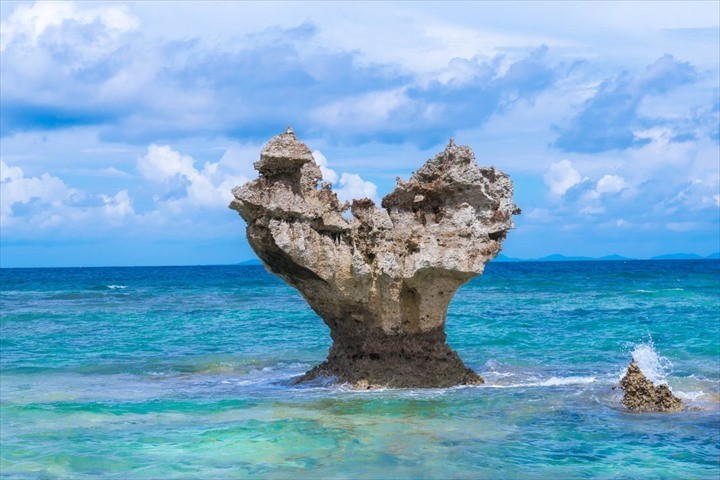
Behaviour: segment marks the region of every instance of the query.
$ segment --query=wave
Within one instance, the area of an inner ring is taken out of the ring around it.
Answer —
[[[525,382],[504,384],[505,383],[487,383],[482,385],[482,387],[491,388],[512,388],[535,387],[551,387],[573,385],[586,385],[596,382],[596,377],[592,376],[581,376],[559,377],[554,376],[546,380],[542,380]]]
[[[630,293],[636,293],[651,294],[663,292],[681,292],[686,290],[682,288],[667,288],[665,289],[653,290],[639,289],[631,290]]]
[[[88,300],[110,298],[116,298],[120,296],[125,296],[130,294],[117,292],[86,291],[82,292],[70,292],[56,293],[45,297],[50,300]]]
[[[701,375],[693,374],[683,377],[675,377],[671,379],[674,394],[685,401],[691,404],[715,404],[720,403],[720,387],[718,384],[720,380],[707,378]]]
[[[147,366],[141,369],[139,373],[149,378],[158,379],[163,379],[215,377],[226,377],[236,384],[245,385],[284,380],[300,374],[311,367],[311,364],[295,362],[291,363],[281,362],[269,364],[265,361],[254,360],[250,361],[225,361],[205,361],[194,364],[190,363],[184,363]]]
[[[686,378],[691,379],[697,381],[711,383],[720,383],[720,378],[718,379],[711,379],[704,376],[705,375],[698,374],[692,373],[694,374],[691,374]]]
[[[97,285],[86,287],[85,289],[72,291],[73,290],[49,292],[50,293],[46,298],[53,300],[77,300],[88,299],[107,298],[130,295],[125,291],[128,287],[127,285],[117,284],[110,284],[108,285]]]

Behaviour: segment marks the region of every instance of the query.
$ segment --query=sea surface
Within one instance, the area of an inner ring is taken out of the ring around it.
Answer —
[[[143,479],[188,478],[326,478],[371,479],[402,478],[472,479],[657,478],[719,479],[720,475],[720,260],[535,263],[489,263],[486,273],[461,288],[450,305],[447,320],[448,342],[487,382],[482,386],[424,390],[398,389],[355,391],[341,385],[291,385],[292,379],[323,360],[330,344],[328,330],[297,292],[258,266],[14,269],[0,269],[1,302],[0,399],[0,474],[2,478]],[[633,355],[654,380],[668,383],[690,408],[674,414],[632,414],[623,408],[616,385]]]

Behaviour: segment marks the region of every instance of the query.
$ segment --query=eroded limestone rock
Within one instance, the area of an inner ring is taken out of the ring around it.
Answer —
[[[273,138],[262,150],[260,160],[254,164],[260,177],[232,190],[235,198],[231,205],[246,220],[248,242],[268,269],[296,288],[329,327],[333,343],[326,361],[306,373],[299,381],[328,375],[357,386],[434,387],[482,383],[482,379],[465,365],[445,341],[445,317],[450,300],[461,285],[483,272],[485,264],[497,255],[519,209],[512,201],[513,187],[510,177],[493,167],[479,167],[470,148],[450,143],[444,151],[428,161],[405,182],[399,179],[396,189],[382,200],[382,210],[369,199],[354,200],[351,205],[341,204],[328,183],[319,184],[323,176],[310,151],[290,130]],[[350,207],[353,219],[349,220],[342,215]]]
[[[649,380],[644,375],[637,364],[633,359],[620,383],[620,387],[624,390],[624,396],[622,402],[628,409],[634,412],[675,412],[682,411],[684,407],[683,401],[674,396],[668,386],[664,384],[656,386]]]

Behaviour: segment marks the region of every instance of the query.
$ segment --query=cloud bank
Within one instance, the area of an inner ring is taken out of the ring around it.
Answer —
[[[563,253],[635,255],[685,250],[708,254],[718,249],[720,182],[720,51],[713,5],[689,11],[682,3],[622,4],[628,19],[641,14],[649,21],[631,31],[594,4],[576,7],[586,12],[577,28],[569,28],[562,9],[551,4],[524,6],[546,22],[524,22],[498,4],[465,4],[462,17],[435,4],[369,6],[361,4],[287,6],[269,17],[263,4],[180,4],[172,12],[162,4],[41,2],[3,5],[0,45],[0,133],[2,170],[0,220],[4,248],[56,238],[66,242],[128,238],[128,244],[223,241],[229,260],[249,257],[236,216],[225,209],[232,187],[256,176],[252,166],[262,144],[291,124],[314,151],[324,176],[343,201],[361,197],[378,199],[392,188],[396,176],[406,177],[452,137],[474,148],[481,163],[493,163],[516,178],[516,194],[524,212],[507,244],[510,256],[535,257],[571,248]]]

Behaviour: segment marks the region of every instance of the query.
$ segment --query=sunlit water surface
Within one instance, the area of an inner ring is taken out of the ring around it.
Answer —
[[[490,264],[485,275],[462,287],[450,305],[447,323],[449,341],[464,360],[487,380],[485,386],[430,390],[353,391],[345,387],[323,385],[291,386],[292,379],[323,359],[330,344],[327,329],[294,290],[255,266],[1,270],[0,472],[4,478],[540,478],[719,478],[720,468],[720,261],[583,262]],[[632,415],[622,407],[616,385],[632,355],[654,380],[666,382],[690,407],[684,413]]]

